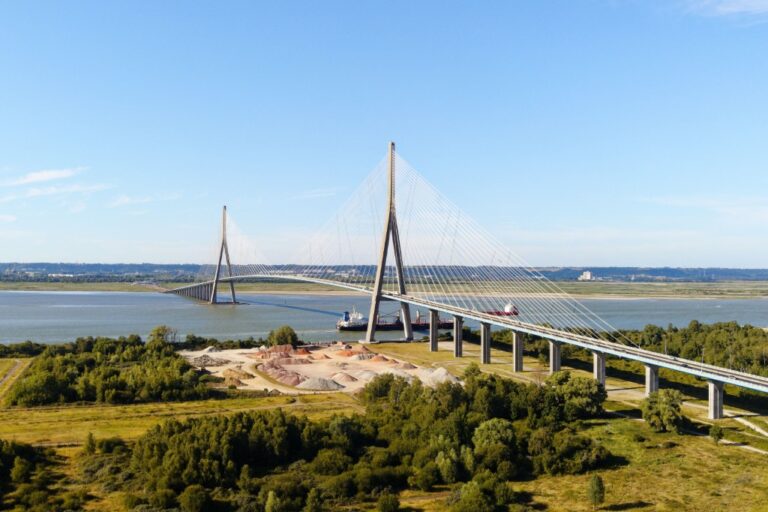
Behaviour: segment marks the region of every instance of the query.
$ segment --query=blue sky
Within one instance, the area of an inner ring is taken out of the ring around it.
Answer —
[[[270,243],[273,255],[290,254],[298,241],[318,229],[383,157],[388,140],[395,140],[403,157],[482,225],[534,265],[768,266],[768,0],[582,0],[498,2],[350,2],[317,2],[0,2],[0,261],[202,262],[210,258],[221,204],[227,203],[240,228]]]

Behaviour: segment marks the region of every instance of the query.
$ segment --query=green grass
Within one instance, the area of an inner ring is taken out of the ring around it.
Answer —
[[[8,391],[32,361],[32,358],[11,358],[7,359],[0,359],[0,404],[4,403],[4,398]]]
[[[166,419],[173,418],[179,419],[216,414],[229,414],[250,410],[280,408],[314,418],[322,418],[338,413],[345,414],[361,409],[354,397],[340,392],[312,395],[264,397],[237,397],[215,400],[124,405],[71,405],[51,407],[19,408],[0,409],[0,438],[36,444],[51,445],[74,445],[82,443],[88,433],[92,432],[96,437],[119,436],[128,440],[137,438],[152,426]]]

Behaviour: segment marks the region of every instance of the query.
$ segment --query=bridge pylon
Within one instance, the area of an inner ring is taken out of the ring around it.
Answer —
[[[395,190],[395,143],[390,141],[388,151],[388,204],[378,263],[375,278],[368,323],[365,341],[369,343],[374,341],[382,292],[382,287],[390,240],[391,239],[395,264],[398,287],[398,292],[401,296],[406,294],[403,260],[396,213]],[[406,342],[413,340],[413,334],[410,311],[410,307],[406,302],[401,302],[401,320],[403,324]]]
[[[220,279],[222,263],[222,259],[226,257],[227,271],[230,279],[229,281],[232,303],[237,304],[234,283],[232,279],[232,269],[230,257],[228,249],[226,229],[227,223],[227,208],[224,204],[222,214],[222,236],[217,264],[209,301],[210,304],[217,304],[218,300],[217,291]]]

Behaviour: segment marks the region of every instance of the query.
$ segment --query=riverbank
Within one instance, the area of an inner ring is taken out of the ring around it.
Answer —
[[[645,298],[660,299],[743,299],[768,298],[768,281],[679,282],[667,283],[586,282],[563,281],[553,283],[552,292],[545,296],[556,299],[558,291],[577,297],[593,299],[641,299]],[[190,283],[161,283],[157,284],[117,282],[0,282],[0,291],[32,291],[135,292],[162,291],[189,284]],[[328,286],[309,283],[289,282],[263,282],[259,283],[237,283],[236,292],[255,294],[284,294],[354,296],[358,293]],[[464,294],[471,292],[468,286],[463,284],[456,284],[447,289],[445,293]],[[412,290],[417,293],[420,289],[416,287]],[[518,296],[527,296],[528,294],[514,294]]]

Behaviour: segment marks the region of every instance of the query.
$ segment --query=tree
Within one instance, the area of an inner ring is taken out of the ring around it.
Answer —
[[[267,512],[282,512],[282,503],[280,499],[274,491],[270,490],[268,494],[264,510]]]
[[[683,417],[681,412],[681,408],[683,397],[681,393],[676,390],[664,389],[650,394],[642,403],[642,417],[651,427],[656,432],[679,432],[683,422]]]
[[[203,512],[207,510],[210,504],[210,499],[207,490],[202,486],[198,484],[194,484],[187,487],[179,496],[178,500],[182,511],[185,512]]]
[[[724,432],[721,426],[717,424],[713,424],[709,430],[709,435],[713,440],[714,443],[717,444],[722,440],[724,436]]]
[[[588,483],[588,487],[587,491],[588,499],[594,510],[604,502],[605,494],[605,487],[602,478],[598,475],[592,475]]]
[[[271,331],[267,337],[267,341],[270,346],[285,345],[289,344],[294,347],[298,346],[299,341],[296,333],[291,326],[285,325]]]
[[[32,471],[32,466],[31,462],[19,456],[15,456],[13,463],[13,466],[10,473],[11,480],[15,483],[21,483],[27,481]]]
[[[308,494],[305,505],[302,512],[323,512],[325,509],[323,501],[322,496],[318,488],[314,487],[316,488],[312,488]]]
[[[96,442],[93,435],[90,431],[87,435],[83,449],[83,454],[90,455],[96,452]]]
[[[396,495],[389,492],[383,492],[379,498],[377,504],[377,512],[397,512],[400,508],[400,504],[399,499]]]

